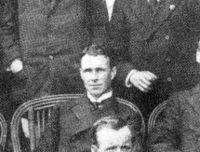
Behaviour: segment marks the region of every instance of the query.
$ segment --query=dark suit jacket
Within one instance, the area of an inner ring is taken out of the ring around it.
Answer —
[[[160,91],[164,94],[169,94],[173,92],[190,88],[196,84],[198,71],[195,59],[195,55],[200,32],[200,2],[197,0],[161,0],[159,7],[152,6],[145,0],[136,0],[132,1],[116,0],[116,2],[111,23],[111,32],[110,34],[111,44],[115,49],[114,54],[118,62],[118,79],[122,81],[123,85],[127,75],[131,69],[146,70],[150,71],[157,75],[162,89]],[[121,41],[121,45],[119,41]]]
[[[6,118],[6,120],[10,120],[14,110],[10,107],[14,107],[15,103],[11,103],[9,100],[9,96],[8,94],[9,90],[9,86],[10,76],[11,72],[6,72],[6,70],[11,64],[14,59],[19,58],[21,57],[20,52],[19,38],[17,26],[17,21],[16,23],[17,18],[16,1],[8,0],[9,1],[0,0],[0,100],[1,104],[0,105],[0,109],[1,113],[3,113]],[[13,110],[8,110],[10,108]]]
[[[20,58],[20,50],[18,33],[16,20],[17,18],[17,12],[15,11],[16,3],[10,0],[6,1],[1,0],[0,3],[0,42],[1,60],[0,62],[2,63],[1,67],[3,67],[4,72],[6,69],[11,63],[15,58]]]
[[[38,1],[28,0],[26,1],[18,1],[19,19],[19,26],[20,40],[22,48],[22,53],[25,66],[24,71],[24,77],[28,78],[28,84],[27,88],[29,94],[29,98],[32,98],[46,94],[65,93],[59,91],[76,92],[81,81],[79,74],[79,56],[85,46],[87,46],[89,42],[89,33],[87,29],[87,13],[86,6],[87,0],[56,0],[50,1],[46,0]],[[52,89],[56,92],[52,93]],[[52,88],[53,86],[56,88]]]
[[[83,97],[73,102],[65,102],[60,104],[55,108],[54,113],[51,120],[48,125],[46,131],[45,129],[44,135],[41,139],[38,147],[35,152],[53,152],[57,151],[62,152],[90,152],[91,141],[90,138],[89,131],[93,123],[100,118],[105,116],[112,115],[118,115],[130,122],[135,123],[135,130],[138,131],[141,129],[141,118],[138,113],[133,111],[125,105],[118,103],[115,98],[110,98],[104,101],[103,100],[103,105],[101,108],[95,109],[91,104],[85,94]]]
[[[199,85],[193,89],[186,91],[180,92],[169,99],[167,107],[164,111],[163,114],[163,119],[156,126],[152,131],[149,136],[149,141],[148,145],[149,149],[150,152],[187,152],[199,152],[200,148],[200,104],[199,100],[200,96],[200,85]]]

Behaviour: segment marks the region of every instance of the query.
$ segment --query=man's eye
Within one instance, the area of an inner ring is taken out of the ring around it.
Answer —
[[[125,152],[129,151],[131,148],[130,146],[122,146],[121,149]]]
[[[106,149],[106,152],[113,152],[117,149],[116,148],[115,146],[111,147],[110,147]]]
[[[97,71],[97,72],[101,72],[106,70],[102,68],[98,68]]]
[[[84,72],[86,73],[87,72],[91,72],[91,69],[85,69]]]

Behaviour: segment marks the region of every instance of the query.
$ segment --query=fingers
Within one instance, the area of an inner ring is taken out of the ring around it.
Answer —
[[[141,71],[142,74],[143,72],[144,77],[151,81],[154,80],[158,79],[157,78],[157,76],[151,72],[147,71]]]
[[[151,90],[152,82],[156,80],[157,78],[158,77],[154,74],[148,71],[139,71],[135,72],[132,76],[131,74],[130,81],[136,88],[137,88],[143,92],[149,92],[147,91]]]
[[[150,85],[151,87],[151,82],[146,80],[145,81],[147,82],[142,81],[144,80],[136,79],[133,84],[133,85],[143,92],[147,92],[151,89]]]

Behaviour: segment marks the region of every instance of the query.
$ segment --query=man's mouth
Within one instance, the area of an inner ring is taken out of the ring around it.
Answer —
[[[88,85],[93,88],[97,88],[101,86],[101,84],[91,84],[93,85]]]

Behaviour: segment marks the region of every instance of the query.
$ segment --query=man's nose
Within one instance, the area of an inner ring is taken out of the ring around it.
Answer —
[[[98,78],[98,73],[95,71],[94,70],[91,74],[91,79],[93,80],[97,80]]]

